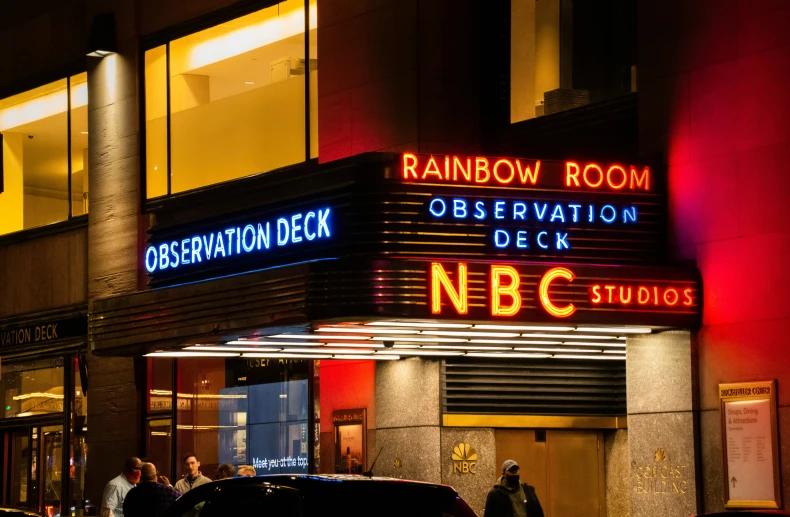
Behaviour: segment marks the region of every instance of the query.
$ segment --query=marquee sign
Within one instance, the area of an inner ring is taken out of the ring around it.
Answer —
[[[484,248],[484,254],[514,257],[590,261],[645,262],[663,257],[665,207],[661,184],[649,167],[614,163],[567,162],[502,158],[419,155],[406,153],[401,156],[397,176],[400,184],[419,188],[420,197],[403,201],[419,206],[418,222],[431,226],[431,233],[441,239],[443,234],[452,234],[457,242]]]

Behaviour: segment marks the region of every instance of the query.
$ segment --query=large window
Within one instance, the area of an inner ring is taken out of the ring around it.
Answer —
[[[574,108],[601,101],[636,90],[636,2],[632,0],[511,0],[511,122],[517,122]]]
[[[270,7],[170,42],[145,52],[144,61],[145,74],[146,186],[148,198],[186,191],[295,164],[317,155],[317,79],[316,6],[313,2],[306,11],[304,0],[287,0]],[[310,31],[305,34],[305,16],[309,16]],[[308,82],[310,95],[305,95]]]
[[[57,222],[86,214],[88,209],[88,137],[87,108],[88,96],[87,73],[82,73],[11,97],[0,100],[0,215],[0,235]]]

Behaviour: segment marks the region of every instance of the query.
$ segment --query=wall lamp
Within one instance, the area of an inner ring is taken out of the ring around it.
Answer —
[[[115,14],[111,12],[98,14],[94,16],[89,33],[86,51],[86,56],[98,57],[102,58],[106,56],[117,52],[117,42],[116,35]]]

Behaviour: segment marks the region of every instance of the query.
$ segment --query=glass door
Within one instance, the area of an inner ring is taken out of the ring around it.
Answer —
[[[4,442],[7,447],[4,473],[6,498],[3,504],[19,508],[28,508],[43,512],[47,516],[61,515],[62,467],[62,440],[63,432],[62,425],[51,425],[49,426],[32,426],[6,430]]]
[[[63,436],[63,429],[62,425],[39,427],[41,435],[41,466],[38,473],[42,481],[41,486],[41,506],[47,516],[61,515],[62,470]]]
[[[6,455],[9,458],[8,473],[9,484],[8,489],[8,501],[11,506],[18,507],[28,507],[29,499],[29,492],[31,488],[29,475],[31,471],[31,449],[30,447],[31,439],[28,428],[23,430],[13,431],[9,433],[9,440],[10,454]]]

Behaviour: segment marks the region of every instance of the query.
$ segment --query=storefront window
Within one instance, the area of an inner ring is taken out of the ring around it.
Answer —
[[[70,217],[87,214],[87,147],[87,101],[88,97],[87,74],[83,73],[4,99],[0,100],[0,204],[3,208],[3,216],[0,220],[0,235],[66,220]]]
[[[632,0],[604,0],[592,2],[580,0],[511,0],[511,122],[517,122],[574,108],[628,93],[636,90],[636,3]]]
[[[287,0],[270,7],[170,42],[145,52],[146,188],[148,198],[194,189],[299,163],[317,154],[316,106],[317,90],[315,20],[316,4],[310,4],[310,63],[306,62],[305,3],[300,0]],[[308,72],[310,84],[310,149],[306,147],[305,95]]]
[[[3,364],[0,385],[2,390],[4,406],[4,418],[22,417],[52,413],[60,413],[64,411],[63,403],[64,399],[63,382],[63,363],[62,359],[36,361],[31,363]]]
[[[308,425],[308,361],[252,359],[189,358],[178,361],[177,458],[179,466],[184,455],[194,453],[200,462],[202,474],[214,478],[218,464],[250,465],[260,474],[289,473],[307,473],[310,436]]]
[[[87,452],[86,437],[88,428],[87,415],[87,394],[84,389],[83,380],[80,373],[79,362],[75,357],[73,361],[74,373],[72,417],[69,480],[70,484],[71,506],[77,509],[82,509],[85,496],[85,478],[87,462]]]

